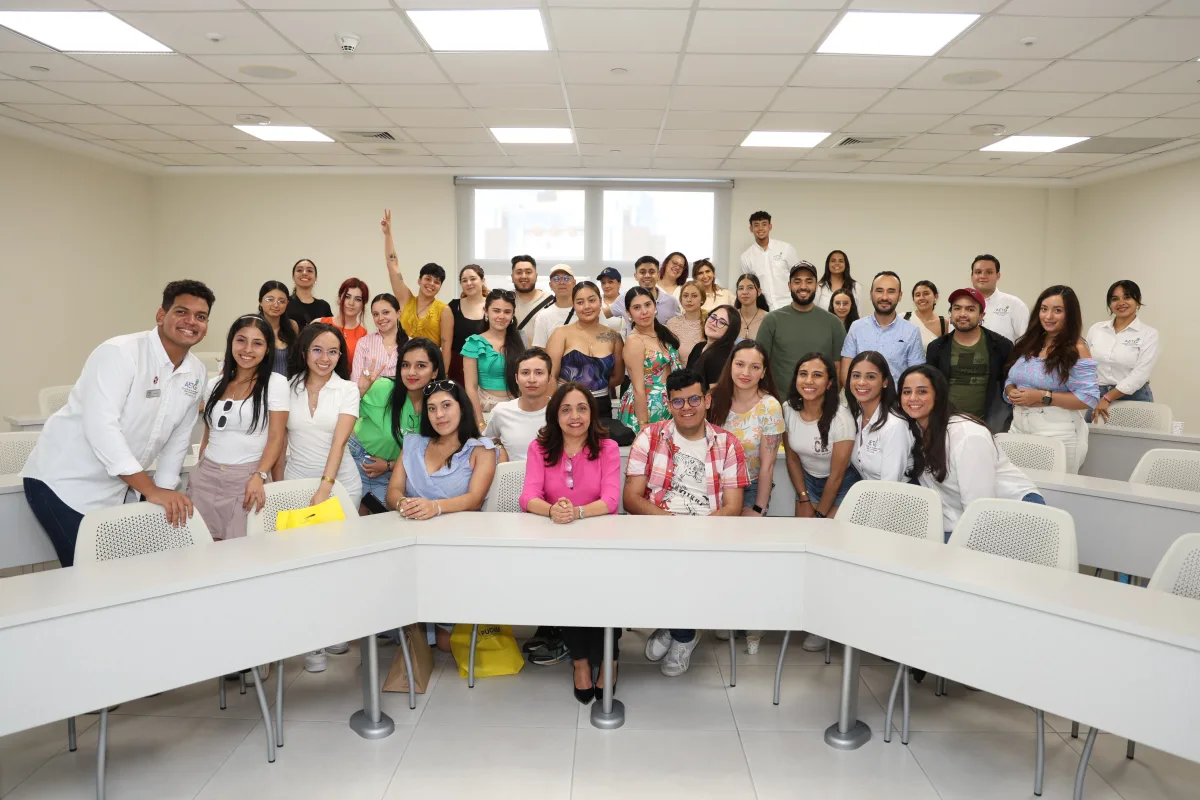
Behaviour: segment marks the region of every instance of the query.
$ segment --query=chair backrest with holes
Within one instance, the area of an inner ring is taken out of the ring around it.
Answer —
[[[277,515],[281,511],[308,507],[314,494],[320,486],[320,478],[290,480],[268,483],[265,487],[266,505],[260,513],[250,513],[247,518],[247,536],[276,531],[275,524]],[[352,519],[358,516],[358,509],[354,507],[352,499],[340,481],[335,481],[332,495],[340,501],[345,519]]]
[[[520,496],[523,490],[525,474],[525,461],[510,461],[498,465],[488,494],[485,500],[482,510],[487,511],[514,513],[520,513]]]
[[[168,523],[164,508],[147,502],[140,502],[105,508],[85,514],[81,522],[74,557],[74,564],[91,563],[212,543],[211,535],[200,514],[196,513],[183,525],[175,527]]]
[[[12,475],[19,474],[22,470],[39,437],[39,432],[6,432],[0,434],[0,475]]]
[[[1109,416],[1107,424],[1113,426],[1170,433],[1172,429],[1173,415],[1170,406],[1165,404],[1134,401],[1119,401],[1111,404],[1109,408]]]
[[[1078,571],[1078,549],[1073,519],[1066,511],[1029,502],[988,498],[971,501],[953,531],[948,544],[1022,561],[1073,571]]]
[[[1161,487],[1200,492],[1200,451],[1193,451],[1157,448],[1146,452],[1135,467],[1129,482]]]
[[[1004,451],[1010,461],[1019,468],[1041,470],[1062,473],[1066,472],[1067,465],[1066,448],[1061,440],[1026,434],[1000,433],[995,435],[995,441]]]
[[[1148,588],[1193,599],[1200,600],[1200,533],[1190,533],[1179,537],[1164,555],[1150,580]]]
[[[38,394],[39,414],[44,417],[49,417],[67,404],[73,385],[61,385],[42,388]]]
[[[896,482],[871,480],[858,482],[848,491],[838,511],[836,519],[903,535],[942,543],[944,539],[941,502],[938,493],[931,488]]]

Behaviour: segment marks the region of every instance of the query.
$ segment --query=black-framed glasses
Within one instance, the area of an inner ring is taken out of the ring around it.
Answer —
[[[704,402],[704,395],[693,395],[686,398],[673,398],[669,400],[669,405],[676,410],[680,410],[684,408],[685,402],[689,406],[693,408],[699,407]]]
[[[457,384],[453,381],[449,379],[430,381],[424,389],[424,395],[427,397],[436,392],[443,391],[451,391]]]
[[[222,412],[217,421],[216,426],[218,430],[223,430],[228,420],[228,416],[233,409],[234,401],[231,399],[226,399],[222,405],[221,412]]]
[[[729,326],[730,322],[714,312],[708,315],[707,320],[715,323],[720,328],[725,328]]]

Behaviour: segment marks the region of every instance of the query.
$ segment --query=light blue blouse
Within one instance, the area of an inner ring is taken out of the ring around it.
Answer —
[[[1004,386],[1016,385],[1020,389],[1031,388],[1042,391],[1061,392],[1070,392],[1091,408],[1095,408],[1099,400],[1099,390],[1097,378],[1097,362],[1091,358],[1079,358],[1072,367],[1066,382],[1062,382],[1056,372],[1048,372],[1045,360],[1039,357],[1030,358],[1022,355],[1011,367]],[[1004,400],[1008,401],[1007,393]]]
[[[470,461],[473,450],[481,446],[494,451],[498,457],[497,445],[490,439],[481,437],[468,440],[458,452],[453,455],[449,466],[444,465],[431,474],[426,471],[425,454],[431,438],[413,432],[404,437],[402,460],[406,475],[405,496],[432,500],[441,500],[463,495],[467,492],[473,472]]]

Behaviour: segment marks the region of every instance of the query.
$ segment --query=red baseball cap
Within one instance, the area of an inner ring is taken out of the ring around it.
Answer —
[[[981,292],[974,288],[961,288],[954,291],[950,294],[948,301],[951,307],[956,299],[963,296],[967,296],[974,300],[979,306],[981,313],[984,312],[986,305],[985,299]]]

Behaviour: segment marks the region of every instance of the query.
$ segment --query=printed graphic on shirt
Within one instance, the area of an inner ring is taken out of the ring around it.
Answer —
[[[813,453],[820,455],[830,453],[830,446],[826,444],[822,445],[821,437],[818,435],[814,437],[813,448]]]
[[[709,515],[712,510],[709,500],[705,493],[705,467],[703,461],[681,451],[674,453],[673,472],[670,485],[664,496],[668,510],[677,515]]]
[[[183,385],[183,391],[189,399],[195,399],[199,392],[200,379],[194,379],[196,380],[186,381]]]

